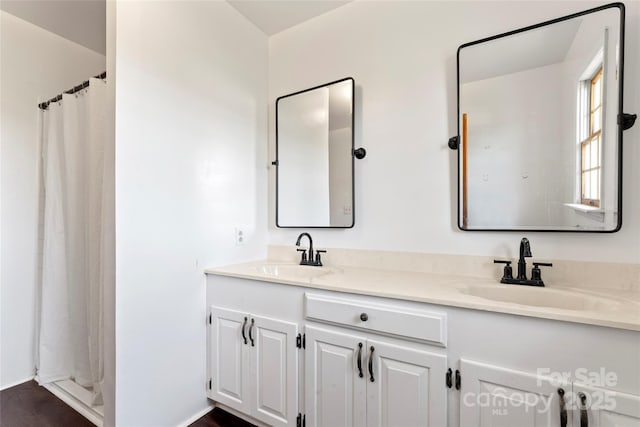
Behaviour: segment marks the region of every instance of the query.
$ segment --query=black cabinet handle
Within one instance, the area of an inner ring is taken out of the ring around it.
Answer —
[[[366,322],[368,320],[368,316],[366,312],[365,314],[364,312],[360,314],[360,320],[364,322]]]
[[[374,377],[373,368],[373,360],[374,348],[372,345],[370,348],[370,353],[368,365],[368,368],[370,376],[370,381],[373,382],[375,381]]]
[[[586,402],[587,398],[585,394],[582,392],[578,392],[578,396],[580,400],[580,427],[588,427],[588,414],[586,406]]]
[[[247,322],[248,319],[245,315],[241,331],[245,346],[247,343],[247,339],[245,333],[245,329]]]
[[[359,373],[359,377],[362,378],[363,378],[362,363],[361,356],[363,344],[359,342],[358,347],[357,362],[357,366]]]
[[[254,340],[252,336],[252,331],[254,324],[254,320],[252,317],[251,322],[251,324],[250,324],[248,333],[250,341],[251,341],[251,345],[252,347],[256,345],[254,345]]]
[[[560,416],[560,427],[567,427],[567,413],[565,403],[565,393],[564,389],[560,388],[557,391],[559,396]]]

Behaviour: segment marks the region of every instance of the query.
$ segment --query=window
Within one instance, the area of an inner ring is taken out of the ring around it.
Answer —
[[[586,98],[585,115],[588,122],[586,129],[586,137],[580,142],[581,164],[580,174],[581,178],[581,204],[600,208],[601,169],[602,121],[603,101],[602,97],[603,89],[603,69],[601,66],[590,80],[585,81],[585,88],[589,93]]]

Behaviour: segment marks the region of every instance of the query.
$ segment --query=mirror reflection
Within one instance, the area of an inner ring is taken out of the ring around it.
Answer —
[[[353,123],[354,79],[348,78],[338,81],[278,98],[276,102],[276,210],[276,223],[278,227],[332,227],[345,228],[353,226]]]
[[[620,82],[621,5],[614,4],[536,27],[464,45],[458,50],[460,169],[460,228],[468,230],[521,230],[616,231],[620,225],[619,148],[621,132],[618,125]]]

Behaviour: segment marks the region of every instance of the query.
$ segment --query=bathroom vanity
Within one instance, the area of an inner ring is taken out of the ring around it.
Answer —
[[[535,262],[529,279],[524,257],[532,257],[527,238],[522,239],[516,276],[507,259],[502,275],[491,259],[355,251],[338,260],[333,249],[320,257],[307,233],[300,234],[309,238],[309,253],[296,260],[294,248],[283,258],[207,270],[208,340],[208,398],[254,423],[277,426],[502,427],[587,427],[640,426],[640,266],[568,262]],[[624,4],[614,3],[460,45],[456,60],[458,134],[449,140],[449,147],[458,151],[458,228],[465,231],[550,231],[602,233],[617,232],[622,225],[622,132],[632,126],[637,116],[623,112]],[[275,151],[275,223],[278,228],[349,228],[354,226],[354,158],[362,159],[367,152],[354,146],[356,80],[348,78],[279,97],[276,102]]]
[[[400,270],[334,265],[322,267],[300,266],[292,262],[264,261],[207,270],[208,340],[209,374],[207,396],[218,404],[260,424],[283,426],[559,426],[640,426],[640,304],[636,292],[607,292],[503,285],[490,278]]]

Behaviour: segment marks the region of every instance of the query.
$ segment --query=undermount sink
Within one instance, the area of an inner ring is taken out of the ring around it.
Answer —
[[[615,310],[620,307],[621,303],[615,300],[574,292],[554,289],[533,287],[516,285],[503,285],[499,286],[468,286],[460,291],[464,294],[490,300],[529,306],[545,307],[581,311]]]
[[[255,267],[258,274],[285,279],[288,277],[296,279],[313,278],[322,276],[335,272],[332,268],[328,267],[306,266],[291,264],[263,264]]]

